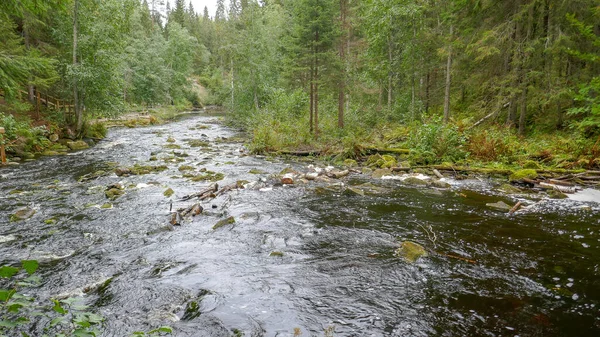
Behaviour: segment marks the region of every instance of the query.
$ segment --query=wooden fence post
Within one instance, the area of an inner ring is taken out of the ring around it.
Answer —
[[[5,129],[2,127],[0,127],[0,156],[2,165],[6,165],[6,156],[5,151],[4,138],[3,134],[5,134]]]

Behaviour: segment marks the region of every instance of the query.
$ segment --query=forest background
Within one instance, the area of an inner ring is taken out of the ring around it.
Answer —
[[[495,166],[522,166],[533,160],[541,165],[564,168],[600,167],[600,1],[596,0],[447,0],[262,0],[218,0],[215,17],[210,17],[207,8],[199,16],[191,4],[178,0],[168,3],[158,0],[4,0],[0,6],[0,125],[6,128],[5,140],[10,150],[40,151],[51,145],[47,135],[75,130],[79,137],[89,136],[90,120],[135,111],[184,110],[213,104],[225,107],[229,122],[250,132],[252,140],[249,146],[256,153],[282,151],[309,151],[330,155],[339,161],[375,150],[409,149],[408,164],[450,163]],[[66,101],[73,106],[73,114],[49,105],[35,114],[36,93]]]

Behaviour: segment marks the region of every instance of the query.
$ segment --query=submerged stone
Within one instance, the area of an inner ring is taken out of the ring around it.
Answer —
[[[173,189],[169,188],[163,192],[163,195],[168,198],[172,196],[174,193]]]
[[[378,179],[383,177],[384,176],[391,175],[392,173],[391,169],[377,169],[372,173],[372,177]]]
[[[32,217],[36,212],[36,210],[28,207],[23,207],[25,208],[18,209],[15,213],[10,216],[10,221],[19,221],[28,219]]]
[[[401,247],[396,250],[395,255],[403,258],[406,262],[413,263],[421,257],[427,257],[428,254],[424,247],[416,243],[409,241],[405,241],[401,243]]]
[[[426,186],[427,184],[428,183],[424,180],[420,179],[416,177],[408,177],[402,181],[404,182],[404,183],[409,185],[422,186]]]
[[[344,190],[343,194],[347,196],[364,196],[365,194],[365,192],[361,189],[353,187],[348,187]]]
[[[234,224],[235,222],[235,218],[233,217],[230,217],[226,218],[219,221],[211,228],[214,230],[220,228],[229,224]]]
[[[492,203],[488,203],[486,204],[487,206],[498,210],[505,211],[510,211],[512,207],[502,201],[498,201],[500,202]]]
[[[431,184],[433,187],[442,188],[449,188],[452,186],[448,183],[440,180],[433,180],[432,179]]]

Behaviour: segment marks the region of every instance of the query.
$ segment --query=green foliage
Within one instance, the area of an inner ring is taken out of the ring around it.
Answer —
[[[35,273],[40,265],[34,260],[22,260],[20,268],[11,266],[0,266],[0,277],[9,280],[9,288],[0,290],[0,336],[14,336],[18,334],[29,337],[29,333],[38,333],[40,328],[38,323],[42,323],[43,336],[61,336],[96,337],[100,335],[100,328],[104,320],[101,316],[88,311],[86,307],[78,303],[77,299],[71,298],[63,300],[52,300],[47,303],[41,303],[33,297],[23,294],[21,290],[39,285],[42,281]],[[25,272],[23,276],[21,271]]]
[[[427,123],[416,126],[412,129],[406,142],[407,147],[414,151],[414,160],[419,163],[430,164],[445,162],[456,162],[466,158],[468,153],[463,149],[467,138],[458,130],[457,126],[449,125],[444,125],[439,117]]]

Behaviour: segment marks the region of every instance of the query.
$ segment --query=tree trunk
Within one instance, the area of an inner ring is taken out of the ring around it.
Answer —
[[[314,89],[314,132],[315,138],[319,138],[318,112],[318,104],[319,98],[318,94],[319,74],[318,70],[319,70],[318,47],[315,48],[315,66]],[[319,40],[319,31],[317,30],[315,35],[316,39],[316,45],[318,46]]]
[[[309,80],[310,86],[309,92],[310,108],[309,123],[310,133],[313,134],[314,130],[313,125],[314,125],[313,121],[314,111],[314,60],[311,60],[310,73],[310,82]],[[314,55],[314,51],[313,49],[313,53]]]
[[[527,87],[525,86],[522,91],[521,96],[521,102],[519,122],[519,127],[518,131],[519,135],[524,136],[525,134],[526,113],[527,111]]]
[[[78,94],[77,79],[77,74],[73,79],[73,95],[75,112],[76,120],[76,128],[77,132],[82,131],[83,123],[83,115],[79,100]],[[79,0],[75,0],[74,3],[73,31],[73,65],[76,69],[77,63],[77,40],[78,10]]]
[[[393,52],[391,35],[389,36],[388,37],[388,60],[389,64],[388,75],[388,92],[387,103],[388,111],[391,111],[392,99],[393,95],[392,94],[392,81],[393,79],[392,72]]]
[[[230,84],[231,88],[231,106],[232,112],[233,112],[235,104],[234,97],[234,88],[235,90],[234,83],[234,64],[233,59],[231,59],[230,64],[231,82]]]
[[[444,110],[443,123],[447,123],[449,119],[450,107],[450,96],[451,76],[452,54],[452,46],[450,41],[448,48],[448,52],[446,72],[445,94],[444,101]],[[450,29],[450,39],[452,39],[453,31],[453,27],[451,24]]]
[[[429,111],[430,99],[430,72],[428,71],[426,76],[425,83],[425,111],[426,115]]]
[[[338,128],[344,128],[344,119],[345,97],[345,78],[346,74],[345,69],[346,60],[345,55],[345,50],[346,20],[346,4],[347,0],[340,0],[340,23],[342,27],[342,33],[340,38],[339,49],[339,53],[340,59],[342,63],[339,86],[338,91]]]
[[[26,49],[28,52],[30,49],[30,39],[29,28],[30,30],[28,19],[29,21],[29,13],[25,12],[24,14],[23,21],[23,29],[24,41]],[[31,104],[35,104],[35,92],[33,84],[31,83],[33,79],[31,75],[29,76],[28,91],[28,99]]]

